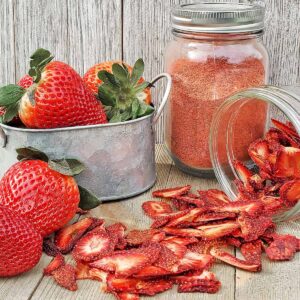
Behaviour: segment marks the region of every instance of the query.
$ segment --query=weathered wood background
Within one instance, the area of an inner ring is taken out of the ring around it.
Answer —
[[[97,62],[114,59],[123,59],[131,64],[139,57],[143,57],[147,65],[146,76],[148,80],[164,70],[164,50],[167,42],[171,39],[170,20],[170,8],[176,4],[194,2],[181,0],[81,0],[0,0],[0,85],[17,81],[28,69],[28,57],[37,47],[45,47],[55,53],[56,57],[69,63],[81,74]],[[271,61],[271,83],[282,85],[300,83],[300,0],[265,0],[267,8],[266,29],[264,41],[269,50]],[[163,117],[157,126],[157,142],[163,142]],[[155,104],[159,103],[159,93],[155,93]],[[230,0],[235,3],[239,0]]]

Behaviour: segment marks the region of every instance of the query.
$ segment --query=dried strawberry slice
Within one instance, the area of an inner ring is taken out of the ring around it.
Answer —
[[[300,178],[300,149],[299,149],[292,147],[282,147],[280,151],[278,152],[277,159],[275,166],[275,170],[274,175],[279,178]]]
[[[113,293],[118,300],[139,300],[140,298],[138,294],[128,293],[126,292],[116,293],[115,292]]]
[[[165,225],[169,222],[174,219],[176,219],[182,216],[186,215],[186,213],[190,210],[185,210],[187,211],[181,211],[175,212],[162,216],[155,218],[154,222],[152,223],[151,228],[155,229],[158,228],[159,228]]]
[[[87,234],[79,240],[73,250],[72,254],[75,260],[89,262],[112,253],[114,245],[112,245],[111,240],[108,234],[104,231],[96,232],[91,232]]]
[[[202,231],[196,229],[190,228],[172,228],[167,227],[163,228],[163,230],[166,234],[173,235],[179,237],[202,237],[203,235]]]
[[[193,252],[195,252],[201,254],[210,254],[210,249],[213,247],[218,246],[218,247],[226,245],[224,240],[216,239],[214,240],[202,240],[197,243],[193,244],[188,246],[188,249]]]
[[[75,270],[71,265],[67,264],[65,265],[64,265],[59,268],[52,273],[55,280],[59,285],[71,291],[76,291],[78,288],[76,281],[76,275]]]
[[[43,251],[49,256],[56,257],[60,252],[59,250],[52,240],[52,238],[45,238],[43,241]]]
[[[202,214],[196,218],[195,218],[193,222],[196,223],[208,222],[212,221],[216,221],[226,219],[231,219],[236,218],[236,214],[231,212],[222,212],[218,213],[212,212],[208,212]]]
[[[239,224],[235,221],[227,221],[225,222],[216,224],[204,225],[195,228],[201,232],[201,236],[203,239],[210,240],[219,238],[227,235],[239,228]]]
[[[174,252],[167,247],[163,245],[159,256],[154,265],[155,266],[162,268],[168,271],[172,271],[172,267],[176,264],[179,263],[179,259],[178,256],[176,256]],[[178,244],[177,246],[179,246]]]
[[[217,279],[214,273],[205,270],[199,275],[195,275],[187,276],[189,275],[178,276],[174,277],[175,283],[179,284],[178,291],[179,292],[196,292],[215,293],[220,289],[221,285],[221,284]]]
[[[79,280],[88,279],[93,280],[97,280],[101,282],[106,282],[106,280],[108,275],[109,274],[105,272],[96,268],[92,268],[88,265],[81,262],[77,262],[75,270],[76,270],[76,279]]]
[[[287,260],[291,260],[294,256],[294,255],[298,248],[298,240],[296,237],[289,235],[282,235],[274,234],[273,237],[273,242],[265,250],[267,255],[271,260],[280,261]]]
[[[117,249],[124,250],[127,244],[125,237],[126,226],[121,223],[116,223],[106,227],[106,230],[108,234],[112,244],[111,248],[113,249]]]
[[[168,242],[175,243],[177,244],[186,246],[190,244],[197,243],[198,241],[198,239],[194,237],[174,237],[170,236],[172,237],[166,237],[164,240],[164,242]]]
[[[186,246],[182,244],[178,244],[178,243],[166,240],[165,240],[160,243],[160,244],[166,247],[170,250],[179,258],[183,258],[187,250],[187,248]]]
[[[198,196],[189,194],[188,195],[175,197],[174,199],[185,203],[188,205],[195,205],[197,207],[201,207],[205,206],[205,204],[204,200],[201,200]]]
[[[52,275],[53,272],[65,264],[65,262],[64,258],[61,254],[57,254],[53,259],[43,271],[44,275]]]
[[[146,242],[151,241],[153,238],[155,242],[155,235],[159,234],[162,232],[160,230],[154,229],[149,229],[145,230],[134,230],[130,231],[127,235],[126,238],[127,243],[132,246],[137,246],[141,245]],[[162,239],[164,238],[163,236]]]
[[[181,259],[180,260],[178,264],[173,266],[172,271],[175,275],[175,273],[180,273],[188,271],[209,269],[212,265],[214,261],[213,257],[210,255],[206,254],[202,254],[194,252],[188,250],[183,258]]]
[[[109,275],[107,281],[107,286],[109,291],[122,292],[132,293],[152,296],[158,293],[164,292],[165,291],[171,289],[173,285],[171,281],[166,279],[152,280],[145,280],[137,278],[117,278],[113,275]]]
[[[196,207],[193,205],[188,203],[175,198],[174,197],[171,201],[174,206],[178,211],[182,211],[190,209]]]
[[[93,228],[95,224],[100,225],[99,221],[97,219],[91,218],[85,218],[81,220],[60,230],[56,235],[55,238],[55,244],[61,252],[61,253],[66,254],[70,252],[73,248],[78,240],[89,230]],[[101,220],[101,223],[103,223],[103,220]]]
[[[164,276],[172,274],[173,273],[162,268],[155,266],[147,266],[138,272],[137,274],[133,275],[136,278],[143,278],[160,277],[164,277]]]
[[[246,212],[250,215],[255,217],[261,213],[263,209],[263,204],[257,201],[234,201],[236,202],[231,202],[225,205],[212,207],[211,210],[215,212],[230,212],[237,213]]]
[[[216,275],[213,273],[209,271],[205,270],[202,270],[198,271],[193,271],[187,274],[182,275],[178,275],[170,277],[173,281],[174,283],[178,284],[186,282],[192,282],[196,280],[202,280],[200,279],[211,280],[217,280]]]
[[[291,207],[295,206],[300,199],[300,180],[294,180],[292,181],[286,182],[280,189],[280,196],[283,201],[284,205],[287,207]]]
[[[278,213],[279,210],[283,208],[283,200],[279,197],[268,196],[264,196],[259,199],[263,204],[264,206],[264,213],[265,215],[269,215],[271,216],[277,213]]]
[[[171,219],[167,224],[168,227],[175,227],[183,225],[187,223],[193,222],[193,220],[203,213],[207,211],[207,208],[196,208],[186,211],[186,214]]]
[[[150,217],[150,218],[154,218],[158,217],[162,215],[168,214],[173,212],[172,207],[168,203],[160,201],[147,201],[142,204],[142,207],[146,215]]]
[[[233,164],[236,171],[241,181],[246,185],[249,183],[250,178],[254,175],[242,162],[238,161],[234,161]]]
[[[212,248],[211,248],[210,252],[212,256],[226,263],[241,269],[252,272],[257,272],[261,270],[261,268],[260,264],[250,262],[241,260],[230,254],[218,248],[214,247]]]
[[[168,198],[174,198],[178,196],[180,196],[186,194],[190,191],[191,187],[192,186],[188,185],[187,186],[171,188],[159,190],[155,191],[152,193],[153,197]]]
[[[203,200],[206,204],[207,205],[211,205],[216,206],[221,205],[221,206],[225,204],[230,202],[230,200],[224,192],[219,190],[213,189],[209,189],[211,190],[203,191],[198,191],[201,200]]]
[[[261,169],[268,174],[272,172],[272,166],[270,162],[270,154],[269,145],[267,141],[266,140],[258,139],[249,146],[249,150],[248,151],[249,155],[256,165]]]
[[[136,249],[120,251],[116,252],[110,256],[107,256],[90,264],[91,267],[99,268],[105,271],[110,272],[115,272],[116,277],[128,277],[132,275],[137,273],[145,267],[152,264],[158,259],[161,249],[161,245],[154,243],[147,247]]]
[[[272,118],[272,123],[281,131],[285,133],[290,136],[296,137],[296,138],[300,139],[300,137],[297,132],[293,125],[289,122],[290,123],[285,124],[277,120],[273,119]]]
[[[242,237],[243,237],[245,241],[252,241],[256,240],[265,233],[266,230],[271,227],[275,226],[271,218],[267,216],[261,216],[254,218],[253,218],[246,213],[241,213],[241,214],[237,220],[237,221],[240,226],[241,231],[242,233]]]
[[[239,238],[231,237],[227,237],[225,240],[226,244],[232,246],[237,247],[235,248],[240,248],[242,244]]]
[[[260,264],[261,266],[262,250],[262,243],[260,240],[256,240],[256,241],[245,243],[241,246],[241,252],[244,257],[246,261],[256,264]]]

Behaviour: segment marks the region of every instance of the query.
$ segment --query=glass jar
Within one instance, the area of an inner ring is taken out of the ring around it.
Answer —
[[[239,178],[238,174],[234,166],[234,160],[240,160],[239,154],[240,152],[236,142],[236,135],[239,135],[240,128],[244,128],[248,124],[244,124],[242,116],[247,112],[255,119],[256,111],[253,111],[253,106],[258,106],[263,104],[270,105],[270,114],[266,122],[265,133],[272,127],[271,118],[273,118],[283,122],[287,121],[291,122],[298,134],[300,134],[300,86],[279,88],[272,86],[266,86],[264,87],[247,89],[232,95],[220,106],[213,119],[210,134],[210,154],[215,174],[225,193],[233,200],[237,198],[238,192],[234,180]],[[275,221],[295,220],[300,218],[300,202],[299,200],[295,206],[282,212],[275,217]],[[252,171],[257,172],[257,166],[248,158],[243,159],[243,163]],[[297,194],[300,200],[300,190],[296,190]],[[295,168],[299,163],[295,162]],[[264,134],[260,136],[263,138]]]
[[[172,11],[172,22],[174,39],[169,44],[166,50],[166,71],[172,75],[173,85],[166,112],[165,141],[169,152],[176,166],[184,172],[201,177],[214,177],[209,151],[208,139],[212,119],[216,110],[230,94],[246,88],[264,85],[268,79],[268,54],[261,41],[263,32],[264,8],[259,5],[224,3],[200,3],[179,6]],[[252,107],[256,115],[255,119],[248,115],[243,116],[249,124],[254,124],[251,128],[241,128],[241,135],[238,141],[244,145],[244,149],[240,154],[242,158],[247,153],[246,148],[254,138],[262,135],[268,107],[264,104]]]

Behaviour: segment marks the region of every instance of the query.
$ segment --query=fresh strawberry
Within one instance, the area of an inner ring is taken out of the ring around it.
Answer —
[[[63,256],[60,254],[59,254],[53,258],[53,259],[49,264],[44,270],[44,275],[52,275],[53,272],[62,266],[65,265],[65,261]]]
[[[292,147],[282,147],[278,154],[277,159],[275,166],[275,173],[274,175],[279,178],[300,178],[300,149],[299,149]]]
[[[6,277],[18,275],[31,269],[39,262],[42,254],[42,239],[40,235],[31,224],[9,209],[0,205],[0,273],[0,277]]]
[[[113,275],[109,275],[107,281],[107,286],[109,291],[121,292],[125,292],[139,294],[152,296],[158,293],[171,289],[173,285],[171,281],[166,279],[152,280],[145,280],[134,278],[117,278]]]
[[[125,236],[126,226],[121,223],[116,223],[105,228],[108,234],[112,244],[112,249],[118,249],[122,250],[126,248],[127,242],[125,238]]]
[[[6,206],[15,211],[32,223],[36,229],[42,236],[46,236],[64,226],[75,215],[80,199],[79,189],[73,177],[64,175],[52,170],[46,162],[39,160],[26,160],[14,164],[6,173],[0,181],[0,205]]]
[[[68,65],[62,62],[57,61],[51,62],[53,58],[48,50],[42,49],[38,49],[31,57],[29,74],[33,79],[34,83],[28,89],[15,85],[8,85],[0,89],[0,106],[5,107],[7,110],[3,118],[5,122],[9,122],[17,113],[27,128],[54,128],[89,125],[107,123],[106,115],[101,103],[97,99],[95,95],[88,89],[78,73]]]
[[[101,225],[96,219],[90,218],[85,218],[81,220],[60,230],[56,233],[55,239],[55,243],[61,253],[66,254],[70,252],[73,248],[78,240],[89,230],[94,223],[97,223],[97,225]],[[103,223],[103,220],[100,221]]]
[[[146,215],[150,217],[151,218],[155,218],[165,214],[168,214],[173,212],[172,208],[170,205],[170,204],[160,201],[147,201],[142,204],[142,207]]]
[[[54,278],[57,283],[61,286],[71,291],[76,291],[78,288],[76,281],[76,273],[74,267],[68,264],[66,264],[64,265],[52,272]]]
[[[286,182],[280,189],[280,197],[283,201],[284,205],[287,207],[292,207],[297,204],[297,203],[300,199],[300,180],[298,179],[299,180],[294,180]]]
[[[124,277],[128,277],[132,275],[137,273],[145,267],[150,265],[158,259],[162,247],[158,244],[151,244],[148,246],[143,248],[120,251],[113,254],[105,257],[90,264],[91,267],[99,268],[105,271],[110,272],[114,272],[117,277],[123,276]]]
[[[258,239],[268,228],[275,226],[271,218],[271,217],[264,216],[260,216],[255,218],[251,218],[247,213],[241,213],[237,220],[238,224],[239,224],[241,229],[242,235],[245,241],[254,241]]]
[[[191,187],[192,186],[188,185],[187,186],[171,188],[159,190],[155,191],[152,193],[153,197],[167,198],[168,199],[175,198],[186,194],[190,191]]]
[[[289,235],[279,235],[275,234],[274,236],[273,234],[273,242],[265,249],[266,253],[269,258],[269,259],[277,261],[290,260],[294,257],[295,252],[297,251],[298,245],[298,240],[296,237]]]
[[[112,245],[111,240],[107,232],[103,231],[104,232],[91,232],[82,237],[76,244],[72,252],[72,254],[76,261],[82,261],[89,262],[111,254],[115,245]]]
[[[121,64],[127,68],[129,73],[132,73],[132,67],[125,63],[120,61],[107,61],[109,62],[105,62],[97,64],[93,66],[84,74],[83,79],[86,84],[91,91],[95,94],[99,94],[98,93],[99,86],[104,82],[98,77],[98,73],[101,71],[106,71],[112,74],[113,74],[113,65],[116,64],[121,65]],[[147,104],[151,104],[151,93],[149,88],[144,90],[141,96]],[[138,82],[142,84],[145,80],[141,77]]]
[[[216,258],[226,263],[241,269],[252,272],[257,272],[261,270],[261,266],[259,263],[255,262],[256,263],[241,260],[230,254],[215,247],[213,247],[210,251],[211,255]]]
[[[23,88],[26,89],[27,89],[34,84],[33,78],[29,75],[27,74],[25,75],[21,78],[17,84],[18,85]]]
[[[257,264],[260,264],[261,266],[262,248],[262,243],[259,239],[255,241],[242,244],[241,248],[241,252],[244,257],[246,261]]]

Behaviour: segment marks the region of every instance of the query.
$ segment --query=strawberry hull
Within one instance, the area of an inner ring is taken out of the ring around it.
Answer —
[[[99,198],[103,201],[112,200],[117,200],[134,196],[142,193],[152,187],[156,180],[155,157],[155,150],[153,124],[157,120],[167,99],[169,89],[167,89],[162,105],[158,110],[156,115],[154,114],[131,121],[120,123],[112,123],[97,125],[51,129],[35,129],[17,128],[1,124],[0,127],[0,162],[1,166],[0,177],[4,176],[4,172],[16,162],[15,149],[22,147],[34,147],[49,154],[50,158],[65,157],[76,158],[86,165],[86,170],[76,178],[79,185],[84,187],[95,194]],[[168,77],[170,86],[171,82],[167,74],[156,78]]]

